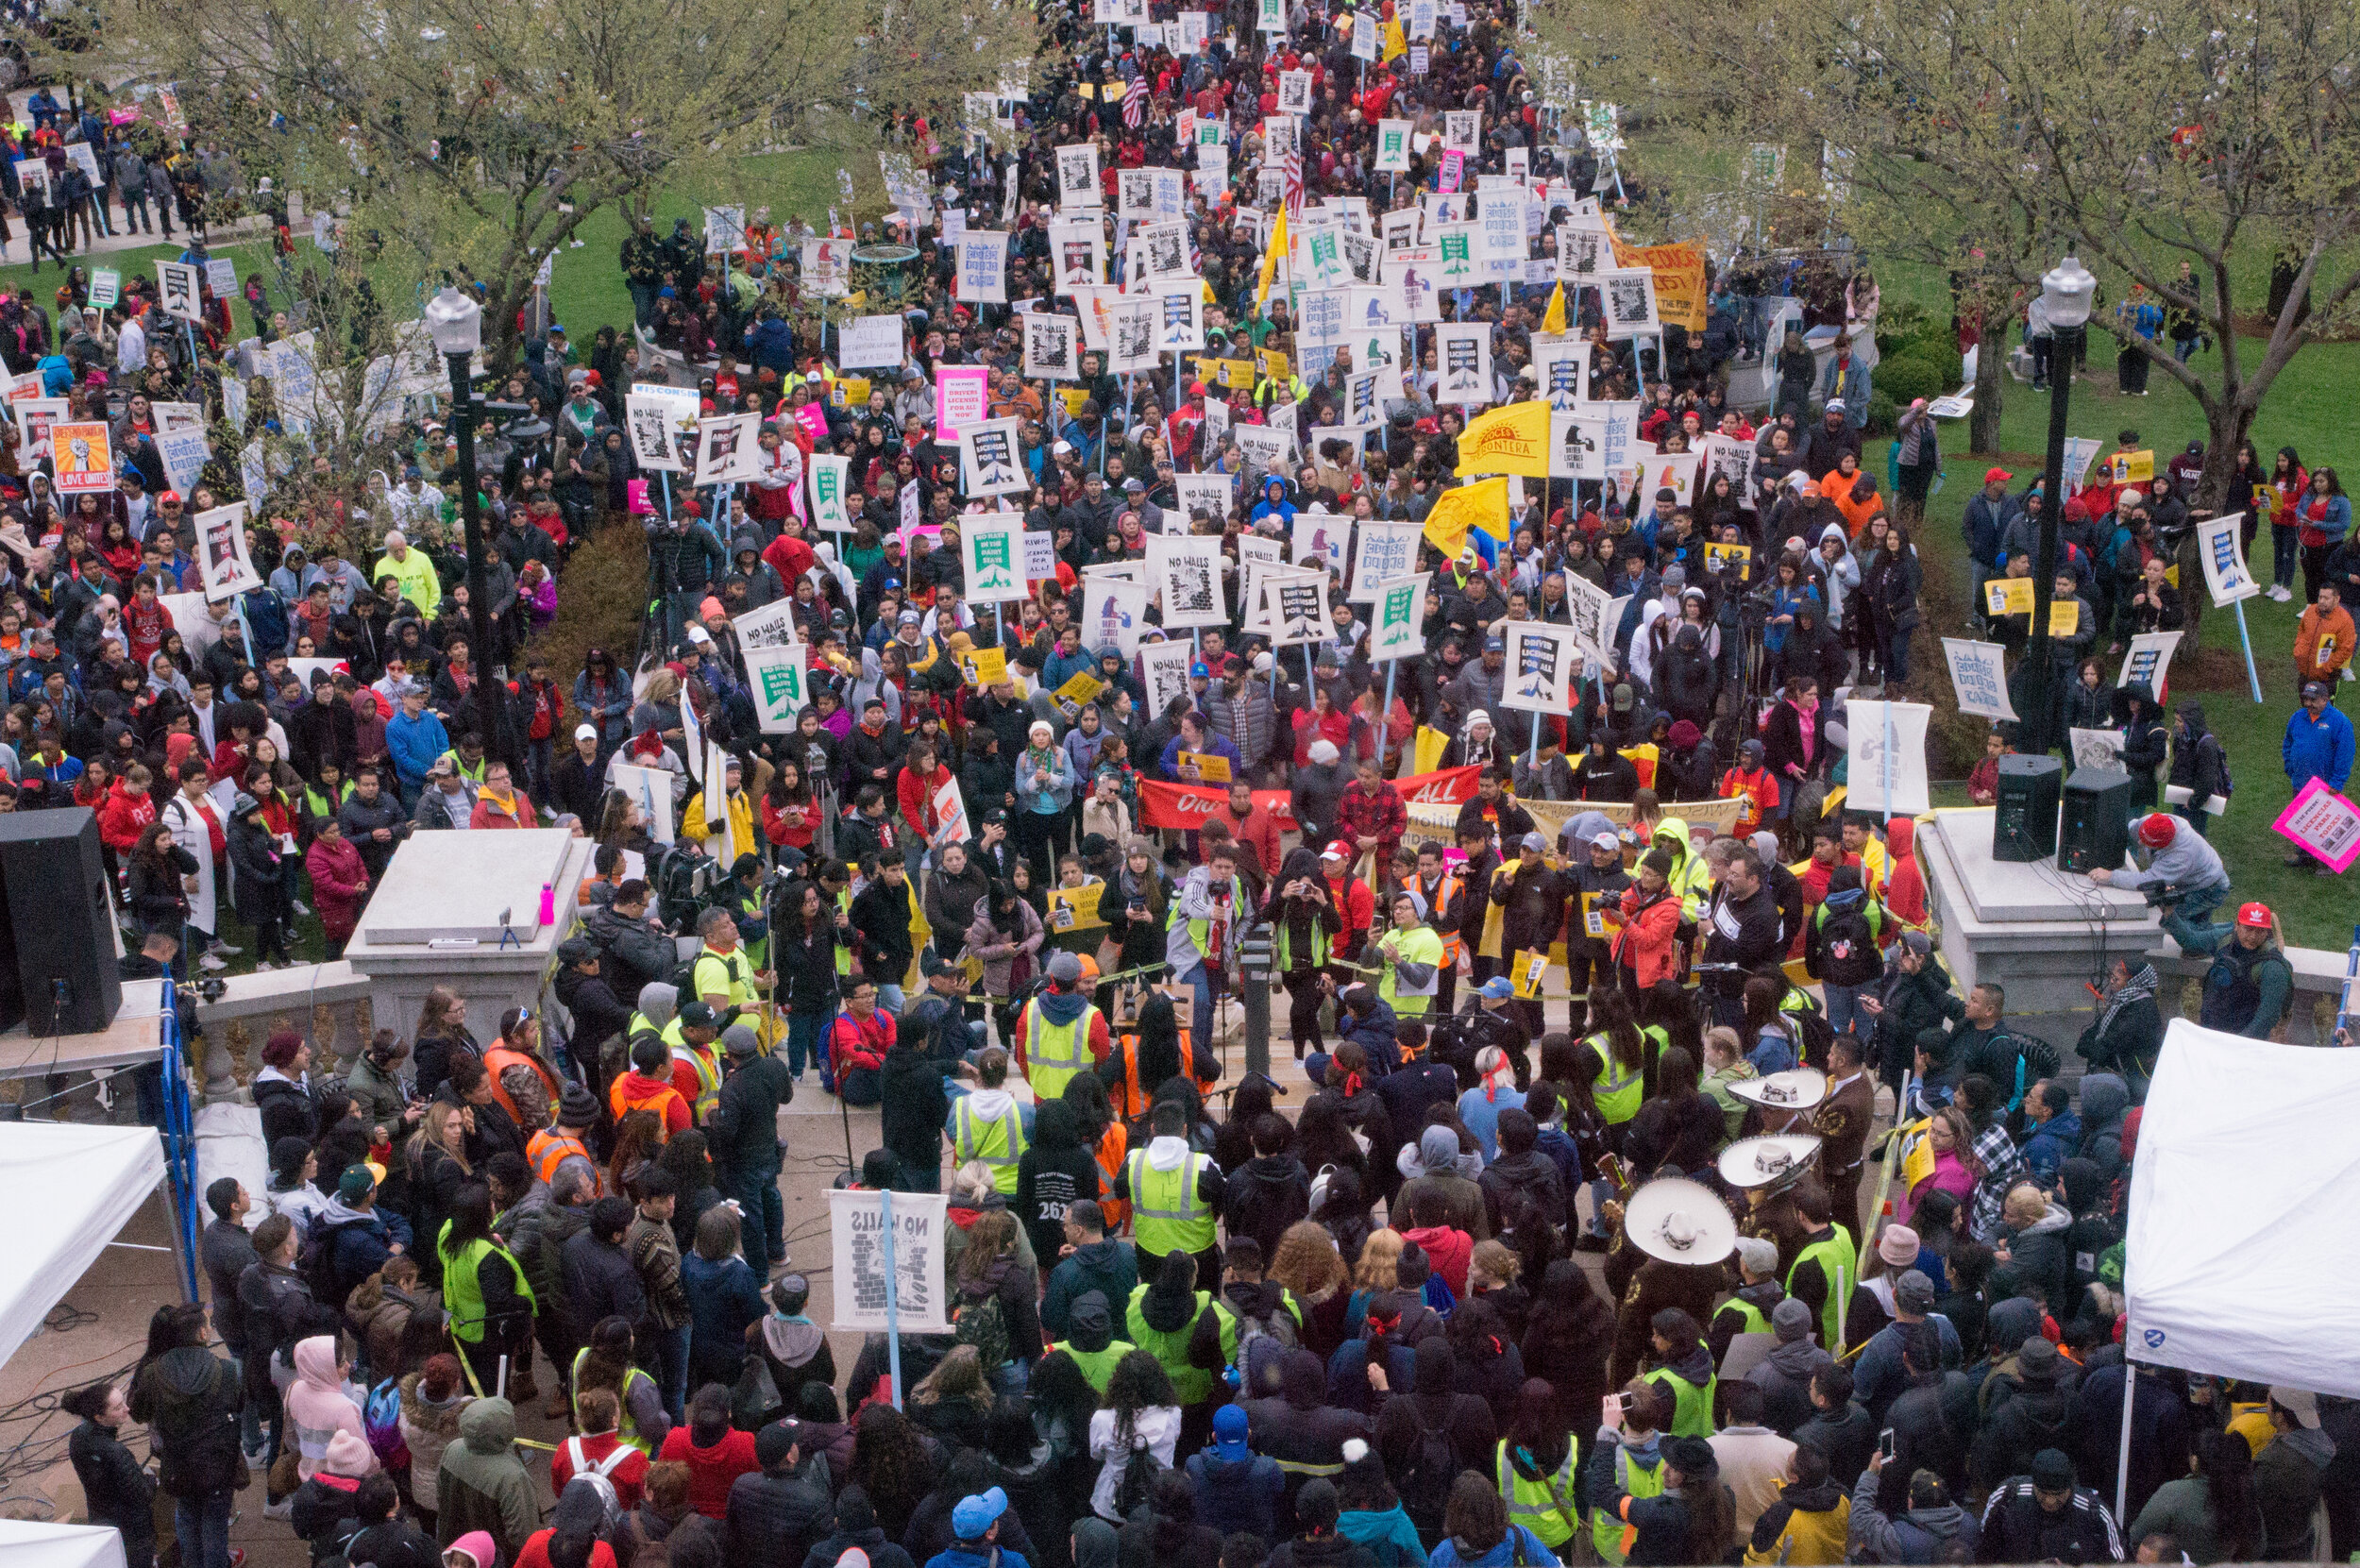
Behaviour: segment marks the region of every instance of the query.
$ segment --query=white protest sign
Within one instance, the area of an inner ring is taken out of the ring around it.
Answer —
[[[1916,814],[1930,810],[1925,738],[1932,709],[1927,704],[1865,700],[1855,697],[1848,706],[1847,809],[1894,815]]]
[[[1997,644],[1947,637],[1942,639],[1960,712],[2012,722],[2017,718],[2007,690],[2003,649]]]
[[[909,1335],[948,1331],[943,1242],[946,1223],[946,1199],[938,1194],[838,1189],[829,1192],[834,1314],[832,1326],[840,1331],[884,1331],[890,1321],[896,1332]],[[885,1210],[890,1206],[890,1233]]]
[[[1424,650],[1422,630],[1430,579],[1425,574],[1414,573],[1375,584],[1368,597],[1374,606],[1374,618],[1368,643],[1367,657],[1373,664],[1418,654]]]
[[[2220,607],[2257,596],[2263,591],[2249,570],[2243,555],[2241,533],[2244,513],[2199,521],[2197,547],[2214,606]]]
[[[743,649],[743,657],[749,679],[749,689],[755,700],[761,731],[766,733],[793,733],[799,715],[808,700],[806,650],[801,645],[790,644]]]
[[[899,367],[903,362],[903,319],[898,315],[861,316],[841,325],[839,331],[839,367],[845,369]]]
[[[1492,632],[1504,638],[1505,657],[1502,705],[1527,712],[1570,715],[1573,673],[1581,656],[1580,632],[1575,625],[1509,620],[1494,624]]]

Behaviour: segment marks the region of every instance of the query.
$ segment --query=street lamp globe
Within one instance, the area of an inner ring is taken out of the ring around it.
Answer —
[[[2079,329],[2086,323],[2091,312],[2097,280],[2074,257],[2068,256],[2041,278],[2042,290],[2048,318],[2053,327],[2067,329]]]
[[[447,283],[424,309],[424,319],[438,351],[446,356],[471,355],[481,347],[481,310],[475,300],[455,287]]]

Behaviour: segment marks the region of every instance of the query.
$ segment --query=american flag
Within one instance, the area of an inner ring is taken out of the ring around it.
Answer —
[[[1305,203],[1304,165],[1301,154],[1297,151],[1286,154],[1280,161],[1284,179],[1284,201],[1289,209],[1300,211]]]
[[[1138,128],[1142,125],[1146,103],[1152,90],[1143,73],[1131,78],[1122,106],[1122,118],[1127,127]]]

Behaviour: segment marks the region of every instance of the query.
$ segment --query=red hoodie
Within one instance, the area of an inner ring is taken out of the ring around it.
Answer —
[[[1433,1272],[1443,1279],[1459,1298],[1465,1298],[1473,1246],[1473,1239],[1467,1233],[1446,1226],[1410,1228],[1402,1232],[1405,1241],[1415,1243],[1426,1252]]]

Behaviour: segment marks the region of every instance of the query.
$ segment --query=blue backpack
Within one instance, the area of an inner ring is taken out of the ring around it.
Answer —
[[[388,1471],[407,1470],[412,1459],[399,1427],[400,1399],[397,1380],[390,1377],[374,1386],[367,1394],[363,1409],[363,1435],[379,1461]]]

